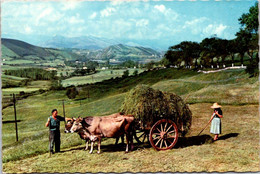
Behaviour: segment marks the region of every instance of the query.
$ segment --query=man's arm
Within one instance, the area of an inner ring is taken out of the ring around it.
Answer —
[[[48,118],[48,120],[45,125],[47,127],[49,127],[50,122],[50,118]]]
[[[73,119],[71,118],[70,118],[66,117],[65,119],[66,123],[68,121]]]

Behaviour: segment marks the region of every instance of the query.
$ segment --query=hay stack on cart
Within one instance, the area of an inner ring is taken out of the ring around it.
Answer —
[[[176,125],[176,135],[180,131],[183,137],[190,130],[192,118],[192,114],[187,104],[183,101],[181,97],[175,94],[156,90],[145,85],[139,85],[129,91],[125,98],[121,111],[126,114],[130,114],[134,115],[137,120],[141,121],[146,129],[151,129],[154,124],[160,120],[167,120],[162,125],[158,124],[159,126],[163,126],[167,127],[166,122],[174,122]],[[165,134],[168,136],[169,136],[166,132]],[[158,150],[164,150],[163,148]],[[163,129],[165,131],[167,130]],[[177,136],[176,139],[177,142]]]

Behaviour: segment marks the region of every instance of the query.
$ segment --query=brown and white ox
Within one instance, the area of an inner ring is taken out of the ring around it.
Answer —
[[[90,135],[85,128],[82,127],[82,129],[80,129],[77,131],[81,139],[85,140],[86,142],[86,146],[84,150],[87,150],[88,149],[88,145],[90,141]],[[71,133],[70,130],[73,124],[76,119],[76,118],[71,117],[73,118],[66,118],[65,130],[63,131],[66,133]],[[114,118],[118,116],[122,116],[122,113],[115,113],[117,114],[113,114],[105,117],[110,117]],[[124,134],[122,134],[121,137],[121,143],[123,146],[124,142]],[[120,137],[117,137],[116,140],[115,144],[117,145]]]
[[[126,148],[126,152],[130,151],[129,150],[129,141],[131,144],[131,150],[133,150],[133,130],[134,118],[132,115],[128,115],[114,114],[114,116],[92,117],[88,117],[82,118],[80,117],[75,120],[70,130],[71,133],[84,130],[86,131],[86,135],[91,142],[91,148],[89,153],[93,152],[94,141],[98,141],[98,149],[97,153],[100,153],[101,139],[103,137],[113,138],[117,138],[125,134],[127,143]]]

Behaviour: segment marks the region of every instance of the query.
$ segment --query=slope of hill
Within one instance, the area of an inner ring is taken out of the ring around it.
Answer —
[[[83,49],[96,50],[105,48],[111,45],[117,44],[117,42],[113,40],[109,39],[107,39],[91,36],[73,37],[70,38],[57,35],[51,39],[43,43],[40,43],[39,45],[44,47],[55,48],[72,48]]]
[[[48,48],[40,47],[21,41],[13,39],[8,39],[2,38],[2,58],[12,62],[10,63],[17,64],[17,61],[22,61],[27,64],[34,63],[34,61],[41,61],[56,60],[58,59],[63,61],[66,60],[86,59],[95,60],[105,60],[114,59],[119,62],[129,60],[140,61],[159,60],[162,54],[152,49],[139,46],[129,46],[121,44],[113,45],[99,50],[73,49],[72,43],[65,38],[61,38],[57,36],[57,41],[63,44],[68,46],[72,46],[71,48],[62,49],[54,48]],[[110,45],[104,41],[101,45],[101,40],[97,40],[94,37],[88,44],[93,44],[92,46],[96,44],[100,41],[101,46]]]
[[[44,60],[63,59],[78,59],[80,56],[76,54],[71,52],[72,51],[58,49],[46,48],[35,46],[25,42],[19,40],[2,38],[1,40],[2,44],[2,58],[8,60]]]
[[[116,44],[118,45],[113,45],[101,50],[95,51],[78,51],[78,53],[88,58],[89,59],[97,59],[102,60],[115,59],[119,61],[133,60],[138,61],[144,61],[147,59],[159,59],[161,58],[161,54],[158,52],[150,48],[147,48],[139,46],[129,46],[121,44]]]

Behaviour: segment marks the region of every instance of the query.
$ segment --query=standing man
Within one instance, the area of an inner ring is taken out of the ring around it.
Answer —
[[[57,115],[58,113],[57,109],[53,109],[52,111],[52,115],[49,117],[47,122],[45,126],[48,127],[49,127],[49,143],[49,148],[51,153],[54,154],[53,147],[55,143],[55,153],[60,152],[60,121],[64,121],[65,120],[64,117],[59,116]]]

